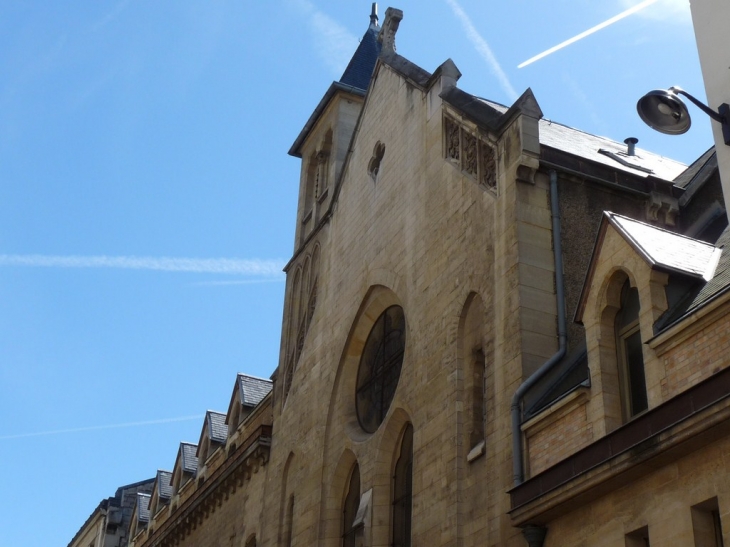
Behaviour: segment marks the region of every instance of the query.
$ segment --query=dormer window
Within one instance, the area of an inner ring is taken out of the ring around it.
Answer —
[[[621,292],[621,307],[616,315],[615,322],[617,359],[623,415],[626,421],[646,410],[648,406],[642,343],[639,321],[639,299],[638,290],[630,286],[628,278],[624,283]]]

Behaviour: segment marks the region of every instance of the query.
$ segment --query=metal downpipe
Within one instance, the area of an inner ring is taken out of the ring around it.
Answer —
[[[561,360],[566,352],[567,342],[566,312],[561,237],[561,225],[558,199],[557,174],[556,170],[550,170],[550,191],[554,257],[558,326],[559,348],[557,352],[519,386],[512,398],[511,409],[513,456],[513,475],[515,487],[524,481],[524,470],[521,426],[522,410],[522,399],[528,390],[532,387],[551,370],[553,366]]]

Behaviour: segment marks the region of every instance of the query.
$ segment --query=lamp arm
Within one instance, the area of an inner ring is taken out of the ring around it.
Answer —
[[[669,90],[674,92],[674,93],[683,95],[687,98],[694,104],[714,120],[722,124],[727,124],[728,122],[727,118],[716,112],[700,101],[690,94],[679,87],[674,86],[669,88]]]

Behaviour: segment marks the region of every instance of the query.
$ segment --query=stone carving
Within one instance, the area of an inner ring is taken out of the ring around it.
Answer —
[[[385,13],[385,18],[377,39],[382,45],[381,51],[385,54],[390,53],[395,53],[396,49],[395,42],[395,36],[398,30],[399,24],[403,17],[403,13],[401,10],[389,7]]]
[[[459,126],[450,119],[446,118],[445,121],[446,145],[446,155],[447,159],[458,161],[460,157],[460,143],[459,132],[460,134]]]
[[[463,158],[462,169],[467,173],[474,176],[477,174],[477,141],[476,137],[468,133],[464,132],[462,133],[463,143],[463,152],[464,156]]]
[[[493,147],[484,140],[480,139],[476,134],[472,133],[449,117],[444,117],[445,158],[458,165],[465,174],[475,178],[477,183],[485,189],[495,190],[497,181],[497,168],[495,151]]]
[[[492,147],[483,142],[480,142],[480,184],[485,187],[491,189],[496,188],[496,162],[494,150]]]

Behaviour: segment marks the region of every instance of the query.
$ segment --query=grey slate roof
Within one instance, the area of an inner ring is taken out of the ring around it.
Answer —
[[[652,175],[662,179],[672,181],[684,171],[687,166],[680,162],[637,148],[635,157],[626,155],[627,145],[607,138],[594,135],[548,120],[540,119],[540,143],[547,146],[626,172],[645,177]]]
[[[158,470],[156,480],[156,485],[158,492],[159,498],[162,500],[169,500],[172,495],[172,487],[171,483],[172,477],[172,473],[168,471]]]
[[[179,452],[181,460],[181,467],[183,472],[192,473],[196,473],[198,466],[198,459],[196,455],[197,449],[197,445],[191,443],[181,442],[180,445]]]
[[[670,310],[667,316],[661,318],[660,330],[667,328],[700,308],[716,297],[730,289],[730,225],[723,232],[716,242],[715,247],[721,249],[722,253],[712,278],[697,290],[689,294],[689,298],[682,305]]]
[[[239,373],[237,377],[238,397],[241,404],[245,407],[253,408],[261,402],[272,389],[272,381],[265,379]]]
[[[222,444],[226,442],[228,434],[228,429],[225,422],[226,420],[226,414],[208,410],[206,413],[206,423],[208,430],[208,435],[211,441]]]
[[[367,89],[376,63],[381,49],[381,45],[377,40],[377,36],[380,29],[378,26],[371,25],[364,35],[358,47],[339,81],[343,84],[348,85],[363,90]]]
[[[150,494],[143,493],[139,492],[141,493],[137,493],[137,516],[138,522],[144,523],[148,523],[150,515],[149,510]]]
[[[724,230],[724,231],[714,246],[722,248],[722,255],[718,263],[714,276],[702,289],[689,307],[688,311],[692,311],[703,304],[716,295],[730,287],[730,226]]]
[[[301,157],[300,149],[304,141],[337,91],[341,91],[362,96],[367,89],[380,53],[381,45],[377,41],[377,36],[380,29],[376,24],[371,24],[365,33],[359,45],[339,81],[332,83],[307,121],[289,150],[289,154],[296,157]]]
[[[675,185],[684,188],[694,184],[698,179],[710,177],[717,169],[717,160],[715,148],[713,146],[695,161],[682,173],[674,179]]]
[[[626,155],[627,145],[608,138],[595,135],[543,118],[539,121],[540,144],[620,170],[642,177],[655,176],[662,179],[672,181],[686,171],[687,166],[681,162],[637,148],[635,157]],[[507,113],[508,107],[492,101],[474,97],[478,101],[482,102],[501,114]],[[494,114],[490,114],[492,123],[496,122]]]
[[[708,280],[712,279],[721,254],[721,250],[710,244],[610,212],[604,212],[609,221],[651,265],[667,270],[684,274],[693,277]]]

